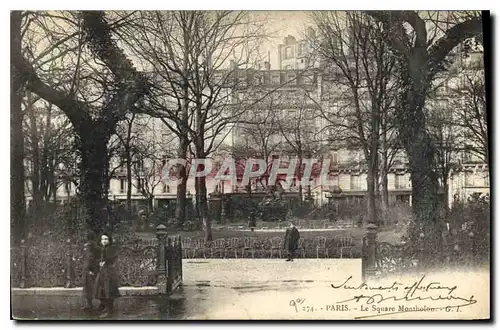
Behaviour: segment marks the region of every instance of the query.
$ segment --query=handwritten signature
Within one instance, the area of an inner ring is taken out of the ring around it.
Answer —
[[[446,301],[446,304],[442,306],[432,306],[436,309],[443,309],[447,310],[455,307],[457,308],[472,305],[477,303],[472,294],[470,297],[463,297],[453,293],[457,290],[457,285],[451,286],[444,285],[439,282],[434,282],[424,283],[425,275],[410,285],[406,286],[402,283],[395,281],[390,285],[386,286],[370,286],[365,281],[356,286],[351,283],[352,275],[339,285],[331,284],[332,289],[337,289],[358,291],[362,290],[371,293],[367,294],[357,294],[348,299],[336,302],[339,304],[351,302],[370,304],[379,304],[385,301],[404,301],[408,302],[413,301]],[[391,313],[369,315],[356,318],[363,318],[380,316],[384,315],[408,312],[409,311],[400,311]],[[378,293],[371,294],[373,291],[382,291]],[[395,291],[397,294],[390,294]]]

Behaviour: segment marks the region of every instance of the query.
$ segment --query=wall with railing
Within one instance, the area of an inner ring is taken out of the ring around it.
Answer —
[[[23,288],[36,287],[81,287],[83,283],[83,271],[85,255],[84,247],[69,239],[62,242],[37,239],[22,240],[20,245],[11,248],[11,287]],[[160,293],[171,293],[182,283],[182,249],[180,236],[168,236],[164,226],[160,225],[157,229],[157,238],[149,241],[136,240],[119,246],[119,256],[116,264],[120,278],[120,286],[142,287],[147,286],[157,286]]]
[[[384,242],[377,242],[375,233],[368,230],[362,241],[362,267],[363,277],[382,276],[393,274],[399,274],[422,270],[426,267],[443,269],[461,267],[473,268],[490,262],[490,235],[477,237],[473,232],[465,230],[452,236],[447,234],[443,239],[442,243],[436,247],[435,251],[429,251],[427,238],[421,235],[413,244],[406,242],[399,244],[391,244]],[[373,253],[373,261],[370,260],[370,252]]]

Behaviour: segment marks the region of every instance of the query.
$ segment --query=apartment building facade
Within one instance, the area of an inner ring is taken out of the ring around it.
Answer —
[[[258,119],[265,122],[266,116],[274,118],[265,125],[261,134],[270,134],[267,141],[269,150],[265,150],[265,145],[259,146],[249,133],[252,126],[235,123],[230,125],[221,133],[220,150],[215,151],[213,157],[218,160],[251,151],[253,157],[267,157],[268,161],[280,156],[285,162],[288,156],[297,154],[296,148],[284,136],[285,132],[293,138],[300,129],[308,136],[301,142],[304,146],[302,157],[315,156],[319,162],[328,159],[330,163],[328,179],[338,183],[332,187],[323,185],[318,174],[311,180],[311,194],[317,205],[328,203],[333,194],[341,193],[344,199],[358,200],[363,198],[367,191],[367,173],[362,151],[346,146],[329,143],[329,134],[334,134],[328,128],[324,116],[318,115],[319,109],[332,108],[328,74],[316,63],[308,62],[311,57],[307,42],[288,35],[278,47],[279,59],[279,69],[272,68],[268,62],[258,69],[234,69],[235,78],[241,81],[231,99],[234,107],[249,121]],[[448,179],[448,200],[450,204],[456,196],[465,201],[472,193],[490,194],[489,167],[480,157],[464,150],[453,154]],[[141,190],[141,180],[150,180],[153,207],[164,205],[176,199],[177,187],[166,184],[163,180],[161,169],[132,177],[132,198],[136,204],[145,204],[148,198]],[[398,151],[387,174],[389,197],[391,202],[401,201],[411,204],[411,176],[404,152]],[[449,108],[453,87],[463,74],[467,63],[458,60],[451,71],[453,77],[443,78],[445,84],[437,83],[437,91],[431,98],[428,105]],[[177,141],[158,119],[151,119],[149,131],[151,138],[162,142],[165,149],[165,161],[174,156]],[[109,200],[122,201],[127,198],[127,182],[125,169],[122,165],[112,176],[109,187]],[[218,191],[224,193],[243,192],[245,188],[226,182],[217,182],[211,174],[207,179],[207,192]],[[57,188],[57,202],[64,203],[75,194],[75,187],[70,181]],[[194,178],[189,178],[187,185],[188,199],[194,203],[195,189]],[[298,178],[294,178],[286,191],[298,192]],[[480,54],[470,59],[475,70],[481,63]],[[251,181],[251,188],[258,191],[264,189],[256,181]],[[286,122],[284,127],[279,127],[278,123]],[[252,134],[260,134],[256,129]],[[153,166],[146,163],[145,168]]]

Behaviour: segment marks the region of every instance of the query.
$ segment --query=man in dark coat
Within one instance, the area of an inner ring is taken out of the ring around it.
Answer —
[[[299,241],[300,235],[298,230],[292,222],[290,222],[290,225],[286,230],[284,242],[284,247],[287,251],[289,257],[285,260],[287,261],[293,261],[294,252],[297,250]]]
[[[82,309],[88,311],[92,309],[92,303],[96,276],[99,270],[99,266],[100,250],[94,233],[89,233],[87,236],[87,241],[84,246],[85,254],[85,262],[83,270],[84,272],[83,276],[84,280],[83,288],[83,292],[86,304]]]

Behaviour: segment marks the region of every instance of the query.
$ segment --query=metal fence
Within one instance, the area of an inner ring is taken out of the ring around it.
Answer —
[[[84,250],[82,246],[69,240],[62,242],[46,240],[28,241],[23,240],[20,245],[11,248],[11,286],[20,288],[37,287],[79,287],[83,285]],[[139,241],[120,246],[120,250],[117,265],[120,278],[120,286],[161,286],[163,280],[166,284],[164,293],[169,293],[176,289],[182,281],[182,248],[180,236],[168,237],[165,227],[160,225],[157,232],[157,239],[145,242]]]
[[[363,275],[384,275],[410,272],[414,270],[422,269],[422,267],[437,267],[443,269],[450,267],[471,267],[489,261],[490,256],[489,237],[478,237],[468,234],[466,235],[461,235],[443,242],[439,250],[430,254],[425,247],[426,241],[423,239],[415,244],[391,244],[384,242],[375,242],[375,249],[374,253],[375,261],[373,269],[368,269],[369,257],[369,251],[368,240],[364,236],[362,248]]]
[[[186,237],[182,239],[183,253],[183,258],[188,259],[198,258],[217,259],[222,258],[226,259],[241,258],[281,258],[285,257],[287,253],[282,236],[277,236],[268,238],[246,237],[240,237],[222,238],[207,242],[203,237]],[[298,247],[294,254],[296,258],[355,258],[360,256],[359,248],[361,244],[355,241],[353,237],[348,235],[338,235],[333,238],[329,238],[322,236],[307,238],[299,238]]]

